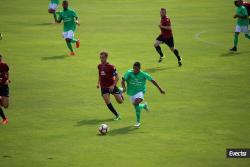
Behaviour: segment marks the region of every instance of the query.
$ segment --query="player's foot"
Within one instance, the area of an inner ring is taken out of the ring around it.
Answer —
[[[70,55],[71,56],[75,56],[75,53],[74,52],[70,52],[69,56]]]
[[[166,56],[160,56],[159,60],[158,61],[160,64],[162,61],[165,57]]]
[[[121,117],[118,115],[114,120],[116,121],[121,120]]]
[[[4,118],[6,119],[3,119],[2,124],[3,125],[9,124],[8,123],[8,118]]]
[[[143,103],[145,104],[145,109],[148,113],[150,110],[150,109],[147,102]]]
[[[76,43],[76,48],[79,48],[80,46],[80,39],[78,39]]]
[[[234,47],[229,50],[231,51],[237,51],[237,47],[234,46]]]
[[[182,65],[182,57],[178,62],[179,67],[183,66]]]
[[[137,128],[139,128],[141,124],[138,122],[135,123],[137,124],[133,125]]]

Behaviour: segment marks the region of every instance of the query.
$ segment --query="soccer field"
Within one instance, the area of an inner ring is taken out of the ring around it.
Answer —
[[[49,1],[25,0],[0,0],[0,30],[3,34],[3,38],[0,42],[0,50],[10,67],[10,107],[5,112],[9,119],[9,124],[5,126],[0,126],[0,166],[17,167],[99,167],[196,167],[207,166],[226,167],[230,166],[241,167],[250,166],[250,159],[226,159],[226,148],[250,148],[250,46],[250,42],[241,35],[239,39],[238,53],[231,53],[227,50],[233,46],[233,36],[235,21],[232,17],[235,10],[233,1],[223,0],[219,1],[213,0],[200,1],[194,0],[80,0],[70,1],[70,6],[78,13],[81,24],[77,29],[76,35],[81,38],[81,47],[75,51],[77,55],[73,57],[67,56],[68,50],[62,36],[62,24],[52,24],[53,18],[47,11]],[[110,53],[109,62],[115,65],[121,77],[132,65],[136,61],[141,61],[143,70],[151,74],[167,92],[164,97],[151,83],[147,84],[148,88],[145,97],[151,108],[151,112],[142,112],[142,126],[138,129],[134,128],[135,118],[135,112],[128,96],[125,96],[125,103],[120,105],[112,99],[114,105],[123,118],[119,121],[113,121],[113,117],[101,98],[100,91],[96,88],[97,78],[97,66],[100,62],[99,51],[106,50]],[[160,20],[159,11],[160,7],[166,7],[171,20],[175,39],[175,43],[183,59],[183,66],[179,68],[175,57],[166,46],[161,45],[166,57],[160,65],[158,61],[158,55],[153,46],[155,39],[160,33],[158,25]],[[106,136],[98,136],[98,128],[101,123],[109,124],[110,130]]]

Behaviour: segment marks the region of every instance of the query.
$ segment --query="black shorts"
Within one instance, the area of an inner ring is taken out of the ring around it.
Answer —
[[[2,85],[4,86],[0,86],[0,96],[9,97],[9,89],[8,85]]]
[[[171,48],[175,47],[174,46],[174,41],[173,37],[167,38],[166,38],[161,35],[160,35],[155,39],[158,41],[160,41],[164,43],[170,47]]]
[[[109,94],[120,94],[120,91],[116,85],[111,93],[109,88],[101,88],[101,94],[103,95],[108,93]]]

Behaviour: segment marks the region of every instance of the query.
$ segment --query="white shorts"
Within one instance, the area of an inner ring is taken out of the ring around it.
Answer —
[[[248,26],[242,26],[236,25],[235,32],[243,33],[248,34],[249,33],[248,28]]]
[[[58,6],[58,5],[54,3],[50,3],[49,5],[49,9],[51,9],[56,11]]]
[[[138,93],[132,96],[130,96],[130,99],[133,104],[135,101],[135,99],[140,98],[140,99],[144,99],[144,93],[142,92],[138,92]]]
[[[63,32],[63,38],[65,39],[69,38],[67,39],[73,39],[74,37],[74,31],[70,30],[66,32]]]

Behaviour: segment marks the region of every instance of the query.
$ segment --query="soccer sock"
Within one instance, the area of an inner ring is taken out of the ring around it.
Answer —
[[[71,41],[71,43],[75,43],[79,40],[74,38],[73,38]]]
[[[250,39],[250,35],[249,34],[245,34],[245,37],[248,39]]]
[[[234,37],[234,46],[237,47],[238,43],[238,34],[235,34]]]
[[[141,110],[139,105],[135,105],[134,108],[135,106],[136,116],[136,122],[140,123],[141,114]]]
[[[57,22],[57,16],[55,11],[53,14],[55,22]]]
[[[181,61],[181,59],[179,55],[179,53],[177,49],[174,49],[174,53],[176,57],[178,60],[179,61]]]
[[[0,108],[0,116],[3,118],[1,119],[6,119],[5,115],[1,107]]]
[[[163,57],[163,54],[160,46],[156,46],[155,48],[158,53],[159,53],[160,57]]]
[[[67,46],[71,52],[73,52],[73,48],[72,47],[71,42],[66,42],[67,44]]]
[[[112,113],[117,117],[120,116],[118,114],[111,103],[110,102],[107,106]]]
[[[146,105],[147,104],[141,103],[143,104],[139,104],[140,111],[142,109],[145,109]]]

